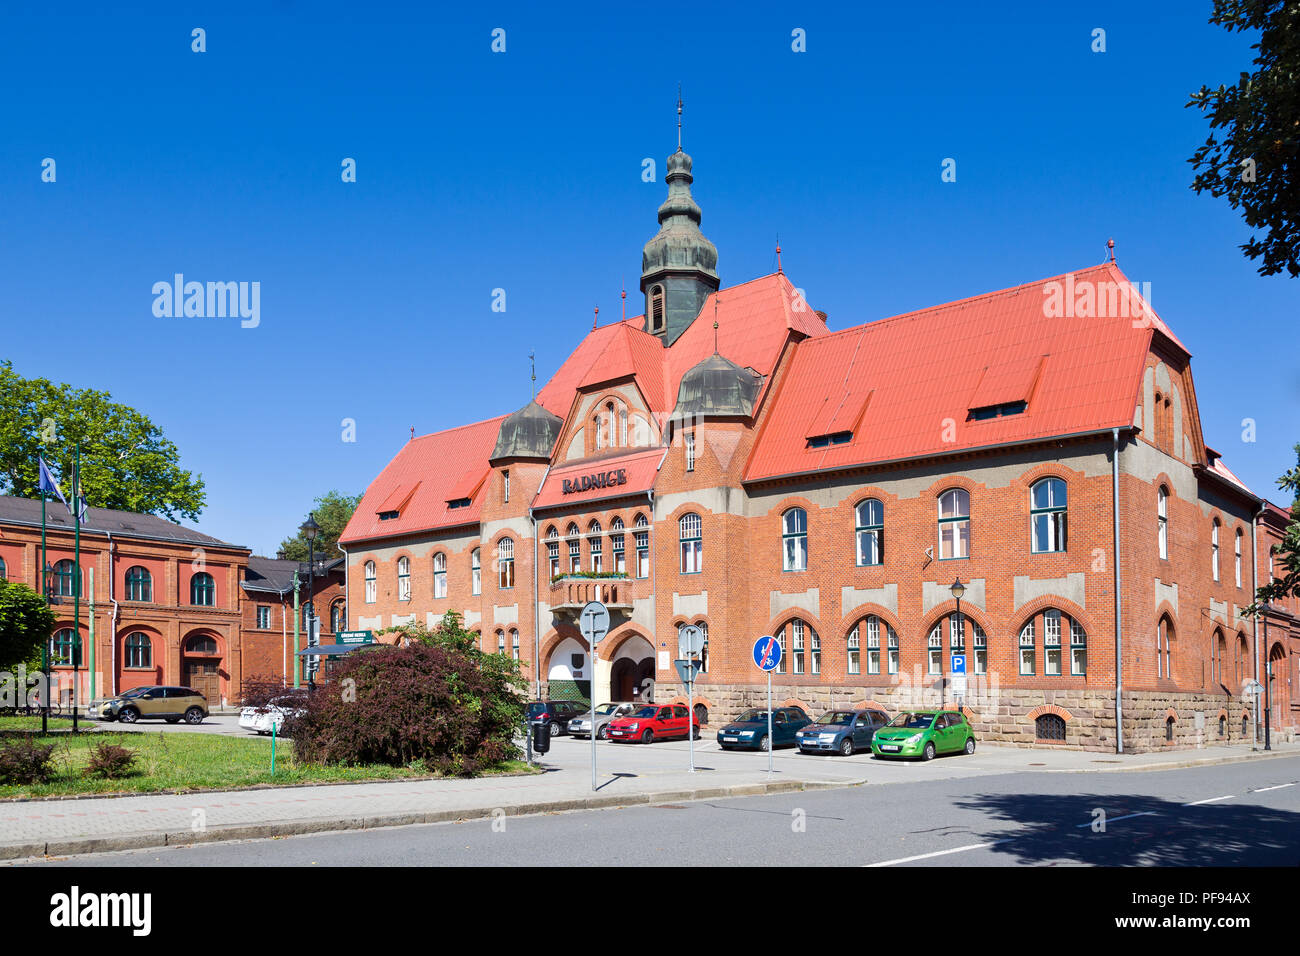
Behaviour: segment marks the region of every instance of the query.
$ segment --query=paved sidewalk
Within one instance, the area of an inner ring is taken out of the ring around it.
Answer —
[[[495,814],[517,815],[813,789],[1028,772],[1104,772],[1166,769],[1300,754],[1300,744],[1279,744],[1270,755],[1242,745],[1140,755],[1120,755],[985,746],[972,756],[957,755],[925,763],[874,760],[864,754],[849,758],[814,757],[783,750],[774,755],[775,772],[769,776],[765,754],[722,753],[713,742],[695,744],[697,773],[687,773],[687,743],[663,743],[648,747],[601,743],[598,748],[601,769],[599,791],[591,792],[590,743],[561,737],[541,764],[548,772],[532,776],[323,785],[236,791],[0,802],[0,860],[94,852],[491,817]]]

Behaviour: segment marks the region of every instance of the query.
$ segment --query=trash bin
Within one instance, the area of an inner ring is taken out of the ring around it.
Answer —
[[[535,753],[541,754],[545,754],[549,751],[550,743],[550,726],[548,721],[535,721],[530,724],[532,736],[532,746]]]

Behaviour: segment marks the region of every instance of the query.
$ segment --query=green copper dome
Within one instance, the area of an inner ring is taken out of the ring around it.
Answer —
[[[562,419],[543,408],[534,400],[523,408],[507,417],[501,424],[496,444],[490,460],[517,458],[549,460],[563,425]]]
[[[658,209],[659,231],[643,247],[643,269],[640,285],[646,299],[646,330],[660,336],[665,345],[670,345],[695,319],[709,294],[718,289],[720,282],[717,272],[717,249],[700,231],[701,211],[691,194],[692,158],[680,148],[667,159],[665,179],[668,185],[668,197]]]
[[[680,383],[677,404],[672,417],[752,417],[755,402],[763,377],[750,369],[740,367],[716,352],[686,372]]]

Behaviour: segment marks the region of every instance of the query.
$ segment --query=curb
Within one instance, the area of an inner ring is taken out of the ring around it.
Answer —
[[[1116,768],[1111,769],[1121,772],[1145,772],[1237,763],[1286,757],[1300,756],[1300,752],[1294,750],[1276,751],[1261,751],[1243,754],[1192,759],[1138,767]]]
[[[197,832],[188,830],[0,845],[0,861],[4,861],[192,845],[300,835],[463,821],[491,820],[498,809],[505,811],[507,816],[522,816],[678,802],[853,787],[865,784],[866,780],[846,781],[787,781],[603,796],[599,795],[524,803],[507,808],[417,811],[377,815],[232,825]]]

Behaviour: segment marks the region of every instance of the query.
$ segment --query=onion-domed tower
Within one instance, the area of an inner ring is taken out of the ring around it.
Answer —
[[[699,314],[708,295],[719,288],[716,248],[700,231],[701,211],[691,194],[692,159],[680,146],[680,124],[681,102],[679,97],[679,149],[666,160],[668,197],[658,210],[659,232],[644,245],[640,287],[645,296],[646,331],[659,337],[665,346],[671,345]]]

